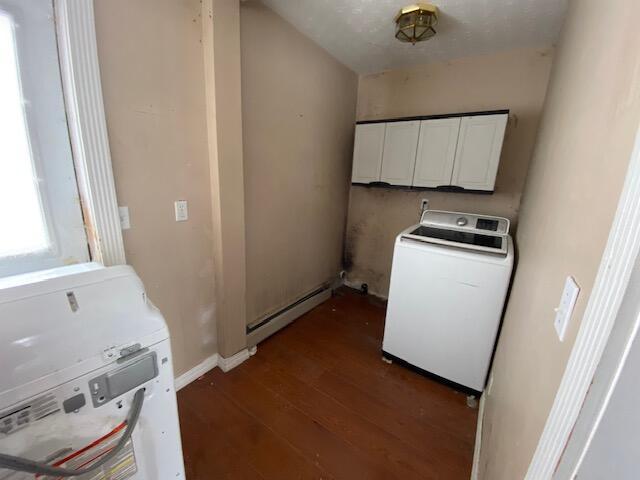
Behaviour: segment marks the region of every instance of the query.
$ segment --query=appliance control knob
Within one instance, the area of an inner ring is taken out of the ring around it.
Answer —
[[[459,226],[463,226],[467,225],[468,221],[465,217],[459,217],[456,221],[457,225]]]

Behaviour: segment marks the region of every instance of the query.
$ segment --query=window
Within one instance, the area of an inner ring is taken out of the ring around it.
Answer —
[[[10,257],[41,252],[49,248],[49,240],[34,168],[24,112],[14,45],[13,27],[10,17],[5,14],[0,16],[0,106],[0,130],[2,134],[0,145],[0,206],[4,233],[0,238],[0,257]],[[20,208],[13,207],[20,204]]]
[[[0,277],[90,260],[72,157],[64,103],[54,21],[52,0],[0,0],[0,121]]]

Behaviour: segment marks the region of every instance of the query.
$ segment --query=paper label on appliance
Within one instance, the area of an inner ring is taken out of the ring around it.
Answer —
[[[71,454],[57,461],[52,465],[72,469],[85,469],[94,464],[115,448],[124,431],[126,424],[122,423],[108,434]],[[116,456],[94,471],[83,475],[69,477],[78,480],[124,480],[130,478],[137,472],[137,467],[133,443],[130,438],[123,448]],[[40,476],[41,480],[56,480],[60,477],[48,476]]]
[[[102,437],[77,450],[66,447],[51,453],[44,461],[53,466],[71,469],[84,469],[94,464],[115,448],[125,429],[127,423],[123,422],[110,432]],[[134,476],[137,472],[137,466],[133,443],[130,439],[116,456],[94,471],[86,474],[67,478],[78,480],[125,480]],[[61,480],[61,477],[28,474],[23,472],[13,472],[0,468],[0,480],[48,480]]]

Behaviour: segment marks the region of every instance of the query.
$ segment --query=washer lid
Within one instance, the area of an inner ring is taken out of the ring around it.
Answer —
[[[453,212],[427,210],[423,213],[421,223],[409,229],[401,234],[402,238],[485,252],[503,255],[507,255],[508,249],[508,240],[509,220],[505,218]]]

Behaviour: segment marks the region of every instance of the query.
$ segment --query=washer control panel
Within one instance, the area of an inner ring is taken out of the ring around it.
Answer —
[[[431,210],[426,210],[422,215],[420,224],[431,226],[436,228],[451,229],[467,231],[476,231],[484,232],[496,235],[505,235],[509,233],[510,222],[507,218],[454,212]]]
[[[130,362],[126,359],[120,359],[128,362],[124,365],[90,380],[89,385],[93,406],[97,408],[107,403],[113,399],[154,378],[158,375],[157,356],[155,351],[134,357]]]
[[[476,227],[478,230],[497,231],[499,226],[499,221],[494,219],[482,218],[478,218],[476,222]]]

